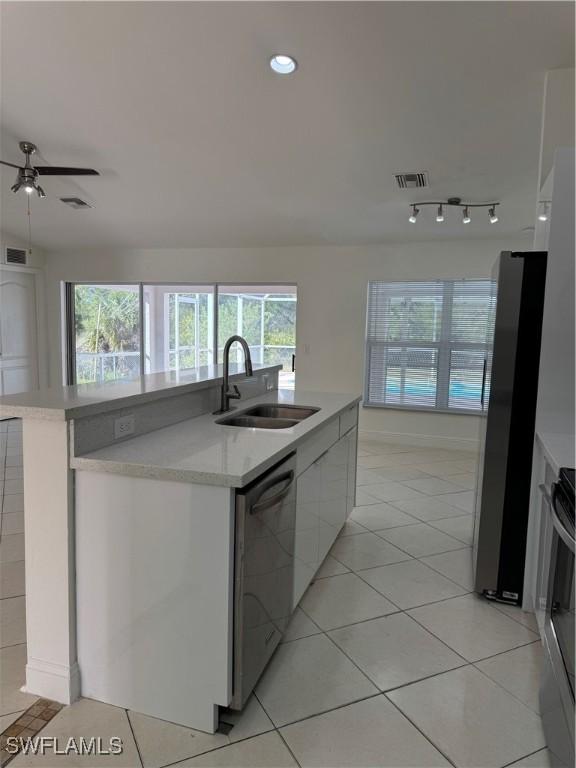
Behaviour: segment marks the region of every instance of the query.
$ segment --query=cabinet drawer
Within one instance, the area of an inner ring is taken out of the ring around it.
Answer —
[[[339,436],[341,437],[349,431],[349,430],[357,425],[358,417],[358,405],[356,404],[344,412],[339,416],[340,423]]]
[[[309,466],[332,446],[339,439],[339,419],[337,416],[297,448],[297,473],[298,475],[305,471]]]

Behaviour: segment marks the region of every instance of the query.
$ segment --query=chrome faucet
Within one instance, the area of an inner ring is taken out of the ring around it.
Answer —
[[[249,347],[245,339],[238,335],[233,335],[225,343],[223,354],[223,381],[221,393],[221,401],[220,410],[215,413],[225,413],[231,410],[230,403],[230,399],[240,399],[241,395],[237,386],[233,384],[233,391],[230,390],[229,383],[229,364],[230,348],[234,342],[239,342],[243,348],[244,354],[245,374],[247,378],[253,376],[253,371],[251,357]]]

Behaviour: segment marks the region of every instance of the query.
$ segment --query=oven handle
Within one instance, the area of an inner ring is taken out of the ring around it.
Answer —
[[[262,485],[260,499],[264,493],[280,483],[284,483],[283,488],[277,493],[271,497],[262,501],[254,503],[249,509],[250,514],[256,514],[269,508],[275,505],[287,496],[294,479],[294,470],[290,470],[273,478]]]
[[[554,528],[564,543],[574,555],[575,551],[575,541],[563,524],[554,507],[552,496],[544,484],[541,484],[539,487],[544,497],[549,508],[552,522]]]

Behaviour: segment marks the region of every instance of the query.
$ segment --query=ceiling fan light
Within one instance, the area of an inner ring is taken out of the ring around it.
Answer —
[[[46,194],[43,189],[38,183],[36,186],[36,190],[39,198],[45,198],[46,196]]]

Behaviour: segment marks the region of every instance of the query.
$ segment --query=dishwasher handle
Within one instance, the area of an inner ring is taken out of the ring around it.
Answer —
[[[283,487],[274,495],[261,501],[258,501],[251,506],[249,510],[250,514],[256,514],[265,510],[277,504],[288,495],[295,476],[294,470],[290,470],[274,477],[262,484],[259,499],[270,489],[282,483]]]

